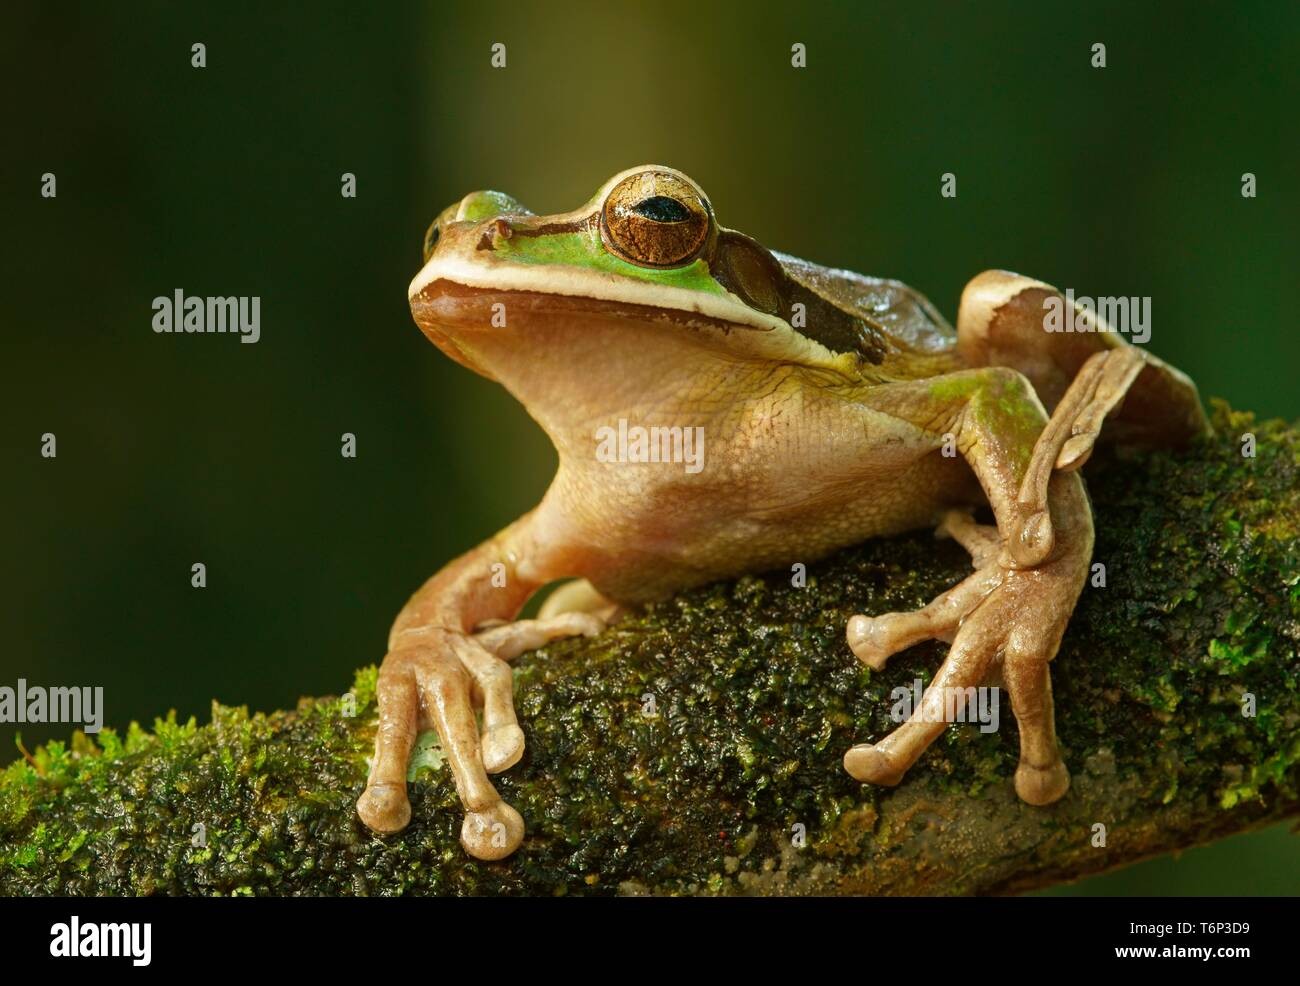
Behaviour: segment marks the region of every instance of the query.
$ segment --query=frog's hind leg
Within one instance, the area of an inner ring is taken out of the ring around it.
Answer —
[[[1067,300],[1050,285],[1004,271],[988,271],[973,279],[964,290],[958,316],[958,354],[968,364],[1009,366],[1023,372],[1053,414],[1036,446],[1016,500],[1016,529],[1008,545],[1018,564],[1031,568],[1050,552],[1054,536],[1045,501],[1048,480],[1055,469],[1078,469],[1089,459],[1107,417],[1115,418],[1117,438],[1137,444],[1177,445],[1207,431],[1208,426],[1194,386],[1184,374],[1141,349],[1130,345],[1102,317],[1080,306],[1066,313]],[[1049,331],[1051,316],[1064,325],[1068,314],[1071,331]]]
[[[1137,350],[1101,316],[1076,304],[1072,313],[1066,313],[1066,298],[1050,284],[1006,271],[989,270],[973,278],[963,290],[957,318],[957,353],[968,366],[1009,366],[1024,373],[1047,408],[1055,409],[1087,362],[1099,353],[1142,353],[1143,362],[1128,388],[1122,407],[1115,407],[1109,434],[1120,443],[1147,446],[1179,446],[1210,431],[1195,385],[1184,373],[1144,350]],[[1049,314],[1071,315],[1078,331],[1049,331]]]
[[[1027,485],[1041,456],[1041,475],[1036,477],[1039,490],[1046,486],[1046,476],[1053,467],[1066,471],[1080,468],[1090,456],[1106,416],[1121,402],[1146,362],[1141,350],[1128,347],[1095,354],[1087,360],[1053,413],[1053,417],[1035,449],[1035,460],[1026,479]]]

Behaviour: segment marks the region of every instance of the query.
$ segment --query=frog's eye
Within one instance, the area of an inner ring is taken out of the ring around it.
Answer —
[[[682,266],[693,260],[708,242],[712,226],[711,211],[701,192],[681,177],[661,171],[647,171],[627,177],[612,189],[605,200],[601,220],[602,233],[607,244],[622,257],[641,266],[662,267]]]
[[[427,263],[440,238],[440,224],[439,220],[435,220],[430,226],[426,232],[423,244],[423,261]]]

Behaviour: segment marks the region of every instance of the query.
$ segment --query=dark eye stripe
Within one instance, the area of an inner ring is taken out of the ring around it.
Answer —
[[[632,210],[639,215],[656,222],[667,223],[683,222],[690,218],[690,212],[682,203],[673,198],[665,196],[653,196],[638,203]]]

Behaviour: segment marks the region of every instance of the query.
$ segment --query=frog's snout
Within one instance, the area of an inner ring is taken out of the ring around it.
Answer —
[[[471,192],[442,211],[427,228],[423,243],[423,261],[426,265],[440,245],[446,241],[448,228],[454,224],[481,224],[485,220],[493,220],[497,223],[508,223],[509,217],[527,217],[535,215],[527,207],[511,196],[490,189]]]

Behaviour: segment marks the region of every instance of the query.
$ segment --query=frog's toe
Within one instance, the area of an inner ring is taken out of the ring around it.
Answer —
[[[925,640],[938,640],[950,642],[964,619],[1003,578],[1002,568],[990,565],[975,572],[956,586],[937,597],[922,609],[913,612],[889,613],[876,616],[855,615],[849,619],[846,629],[847,642],[859,660],[878,671],[883,669],[890,656]]]
[[[375,735],[374,755],[365,788],[356,803],[357,814],[371,830],[383,834],[390,834],[401,830],[410,822],[411,810],[406,791],[407,761],[415,739],[420,710],[416,683],[408,653],[389,654],[378,674],[375,691],[379,720]]]
[[[481,626],[475,634],[474,641],[491,654],[504,661],[512,661],[523,652],[540,647],[554,640],[580,635],[589,637],[599,634],[608,624],[601,614],[584,612],[566,612],[559,615],[542,618],[501,623]]]
[[[565,627],[573,635],[580,635],[586,637],[598,636],[606,628],[606,621],[597,614],[572,612],[564,615],[557,624]]]
[[[905,772],[905,768],[900,768],[889,755],[880,750],[874,744],[860,744],[847,751],[843,759],[845,769],[855,779],[864,782],[887,786],[897,785],[901,780]]]
[[[600,619],[602,628],[622,616],[622,607],[603,595],[586,579],[575,579],[558,587],[543,603],[538,613],[538,619],[544,621],[567,614],[589,614]],[[584,635],[592,635],[583,630]]]
[[[1045,508],[1034,512],[1022,520],[1008,543],[1008,548],[1017,566],[1021,568],[1033,568],[1042,564],[1049,556],[1055,546],[1055,533],[1049,511]]]
[[[389,834],[403,830],[410,821],[411,810],[404,783],[377,783],[367,787],[356,803],[357,811],[362,820],[371,830],[383,834]]]
[[[506,723],[486,731],[481,735],[481,749],[484,768],[490,774],[499,773],[515,765],[522,757],[525,747],[525,738],[522,730],[516,723]]]
[[[1117,410],[1125,395],[1146,364],[1144,352],[1128,345],[1094,357],[1090,360],[1101,367],[1095,390],[1090,400],[1078,411],[1071,424],[1071,435],[1063,444],[1055,460],[1055,468],[1062,471],[1072,471],[1084,465],[1092,453],[1104,422],[1108,415]]]
[[[513,807],[503,801],[499,801],[481,811],[471,811],[466,814],[461,831],[461,843],[468,853],[478,859],[492,861],[503,859],[515,851],[522,842],[525,829],[523,819]]]
[[[1015,788],[1019,797],[1028,804],[1039,806],[1050,804],[1060,799],[1067,791],[1070,785],[1070,775],[1064,763],[1059,759],[1047,767],[1036,767],[1024,762],[1019,765],[1015,775]]]
[[[846,629],[846,635],[849,646],[858,659],[877,671],[883,670],[889,657],[900,648],[896,642],[897,634],[890,631],[889,624],[889,617],[896,617],[903,614],[889,614],[879,617],[870,617],[862,615],[855,615],[849,619]]]
[[[1056,469],[1065,472],[1073,471],[1083,466],[1090,457],[1093,450],[1098,436],[1098,431],[1074,435],[1068,439],[1058,455],[1055,465]]]
[[[1047,509],[1048,487],[1053,473],[1075,471],[1089,459],[1106,417],[1117,409],[1129,389],[1147,364],[1144,352],[1131,346],[1120,345],[1092,355],[1083,363],[1037,439],[1028,464],[1024,470],[1017,502],[1020,523],[1009,544],[1013,556],[1020,568],[1033,567],[1046,560],[1052,549],[1051,525]]]
[[[939,538],[950,537],[957,541],[971,556],[973,568],[978,569],[984,568],[998,557],[1002,546],[1002,542],[996,526],[979,524],[974,521],[970,510],[954,509],[946,512],[935,532]]]

